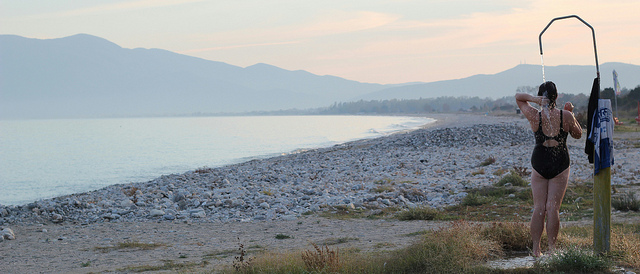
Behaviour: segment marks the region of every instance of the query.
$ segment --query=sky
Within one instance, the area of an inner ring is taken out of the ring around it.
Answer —
[[[462,78],[478,74],[494,74],[525,63],[538,65],[542,63],[538,41],[539,34],[553,18],[576,14],[595,28],[599,64],[612,61],[640,65],[640,0],[462,0],[261,0],[134,0],[130,1],[108,0],[0,0],[0,34],[11,34],[40,39],[58,38],[84,33],[101,37],[126,48],[159,48],[187,55],[243,67],[263,62],[289,70],[305,70],[318,75],[332,75],[362,82],[388,84],[414,82],[428,82]],[[596,65],[591,29],[573,18],[554,22],[543,35],[544,65]]]

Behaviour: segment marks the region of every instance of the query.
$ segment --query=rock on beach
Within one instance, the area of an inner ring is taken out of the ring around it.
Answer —
[[[7,240],[15,240],[15,235],[12,229],[8,228],[4,228],[0,230],[0,241]]]

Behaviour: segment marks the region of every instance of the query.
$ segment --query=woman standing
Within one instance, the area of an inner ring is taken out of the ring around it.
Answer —
[[[573,105],[568,101],[564,106],[564,110],[556,109],[557,89],[553,82],[548,81],[539,86],[538,96],[534,96],[524,93],[518,93],[515,97],[518,106],[530,123],[531,128],[534,132],[536,144],[532,153],[531,162],[533,168],[531,178],[531,185],[534,203],[534,208],[530,225],[533,244],[533,256],[538,257],[542,255],[540,246],[541,236],[545,226],[545,217],[549,248],[549,250],[554,250],[559,229],[559,210],[568,184],[570,159],[566,142],[568,134],[577,139],[581,138],[582,129],[572,113]],[[535,108],[528,103],[535,103],[541,106],[541,111]]]

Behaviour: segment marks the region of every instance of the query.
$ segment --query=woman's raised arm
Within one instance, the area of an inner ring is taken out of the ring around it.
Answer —
[[[521,110],[525,117],[530,121],[535,120],[538,110],[529,104],[529,101],[540,105],[543,103],[544,97],[540,96],[532,96],[531,94],[523,93],[517,93],[515,96],[516,102],[518,106]]]

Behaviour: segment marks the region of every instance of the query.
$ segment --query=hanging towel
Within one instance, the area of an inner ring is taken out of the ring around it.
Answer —
[[[594,79],[591,92],[589,99],[587,117],[587,136],[590,136],[592,129],[591,129],[593,117],[595,112],[598,107],[599,94],[600,90],[600,81],[599,77]],[[585,152],[588,156],[589,163],[594,163],[594,146],[592,142],[587,138],[585,145]]]
[[[614,124],[610,99],[598,99],[598,108],[593,117],[593,121],[591,133],[588,137],[588,140],[593,144],[595,153],[594,158],[594,175],[598,174],[599,170],[605,168],[613,166],[614,162],[613,140]]]

